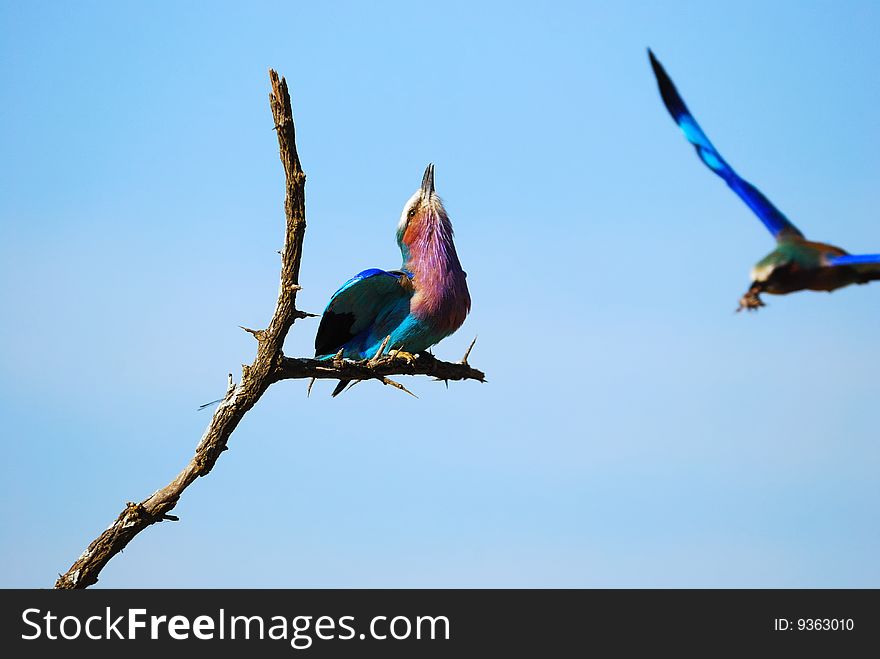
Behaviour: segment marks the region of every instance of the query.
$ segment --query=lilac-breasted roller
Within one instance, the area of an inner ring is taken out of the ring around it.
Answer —
[[[323,313],[315,340],[316,358],[331,358],[341,350],[344,358],[361,359],[374,357],[386,337],[391,336],[386,349],[404,359],[412,359],[412,354],[423,351],[455,332],[464,322],[471,303],[464,272],[455,249],[451,222],[434,186],[434,166],[430,163],[425,170],[421,186],[405,204],[397,229],[397,241],[402,253],[402,267],[398,270],[369,269],[358,273],[335,292]],[[333,392],[334,397],[344,389],[348,382],[342,380]]]
[[[778,242],[776,249],[754,266],[751,272],[752,285],[740,300],[739,309],[754,310],[764,305],[759,294],[785,294],[806,289],[829,292],[851,284],[863,284],[880,279],[880,254],[852,255],[838,247],[824,243],[808,241],[800,231],[754,186],[737,175],[711,143],[689,111],[672,81],[653,53],[649,50],[649,57],[665,106],[705,164],[726,182],[760,219]]]

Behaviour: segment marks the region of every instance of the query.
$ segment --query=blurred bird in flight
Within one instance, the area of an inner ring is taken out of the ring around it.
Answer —
[[[852,255],[837,246],[809,241],[756,187],[739,177],[714,147],[691,114],[664,68],[649,49],[649,58],[665,106],[688,140],[695,148],[700,159],[714,172],[723,179],[760,219],[777,241],[776,249],[756,264],[751,271],[751,286],[741,299],[737,310],[755,310],[765,305],[759,296],[763,293],[780,295],[806,289],[829,292],[851,284],[863,284],[880,279],[880,254]]]
[[[342,285],[331,298],[322,316],[315,340],[316,358],[331,359],[341,351],[342,357],[357,360],[376,357],[386,338],[391,337],[384,349],[397,358],[411,362],[414,354],[423,351],[455,332],[463,324],[471,304],[466,278],[455,249],[451,222],[434,186],[434,165],[428,164],[420,188],[405,204],[397,229],[397,241],[402,253],[402,267],[398,270],[367,269],[359,273]],[[342,380],[331,395],[337,396],[349,382]]]

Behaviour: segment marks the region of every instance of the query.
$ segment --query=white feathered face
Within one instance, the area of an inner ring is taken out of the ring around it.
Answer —
[[[431,221],[449,221],[441,200],[434,190],[434,164],[429,164],[425,171],[421,187],[411,196],[404,206],[397,228],[397,241],[402,246],[410,244],[415,237],[423,232],[424,225]]]
[[[407,226],[417,213],[422,203],[422,191],[420,189],[411,196],[404,206],[397,229],[398,236],[401,238],[406,230]]]

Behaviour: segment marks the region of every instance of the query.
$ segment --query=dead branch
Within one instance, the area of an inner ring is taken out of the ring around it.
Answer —
[[[285,207],[286,226],[284,246],[282,251],[281,286],[274,314],[267,329],[253,332],[258,342],[257,354],[252,364],[244,367],[241,381],[237,387],[231,388],[215,412],[191,460],[173,481],[138,504],[129,502],[116,519],[56,581],[55,588],[85,588],[95,583],[102,568],[139,533],[150,525],[168,518],[184,490],[199,477],[209,473],[221,453],[226,449],[229,438],[243,416],[258,400],[273,380],[273,374],[282,355],[283,342],[294,320],[301,315],[295,304],[305,227],[305,180],[296,149],[292,109],[286,81],[270,68],[271,91],[269,96],[286,182]]]
[[[324,360],[282,357],[273,375],[274,381],[307,378],[349,380],[354,381],[375,379],[381,381],[389,376],[398,375],[423,375],[430,376],[438,380],[473,380],[485,383],[485,374],[464,362],[454,363],[439,360],[427,353],[417,354],[411,362],[391,355],[358,361],[338,360]]]
[[[374,359],[361,362],[350,362],[342,359],[341,353],[331,361],[285,358],[282,349],[287,333],[296,319],[312,316],[295,308],[305,227],[305,178],[296,149],[293,116],[286,80],[270,69],[271,92],[269,96],[286,182],[285,205],[286,228],[282,258],[279,294],[273,316],[266,330],[243,328],[254,336],[258,344],[256,357],[250,365],[243,365],[241,382],[236,386],[230,374],[227,393],[218,406],[189,463],[171,482],[139,503],[129,502],[107,529],[97,537],[63,575],[59,575],[54,587],[61,589],[82,589],[96,583],[100,572],[111,558],[122,551],[137,534],[157,522],[178,520],[176,516],[170,515],[184,491],[199,477],[209,474],[221,453],[226,450],[228,440],[242,418],[256,403],[271,384],[284,379],[297,378],[345,379],[355,381],[373,379],[407,390],[386,377],[394,374],[431,375],[441,380],[484,379],[483,374],[465,363],[455,364],[439,361],[428,355],[420,355],[410,363],[378,353]]]

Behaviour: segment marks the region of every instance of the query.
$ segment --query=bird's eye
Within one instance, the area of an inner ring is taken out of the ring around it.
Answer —
[[[409,210],[407,215],[408,219],[412,219],[415,215],[417,210],[416,207],[413,207]]]

